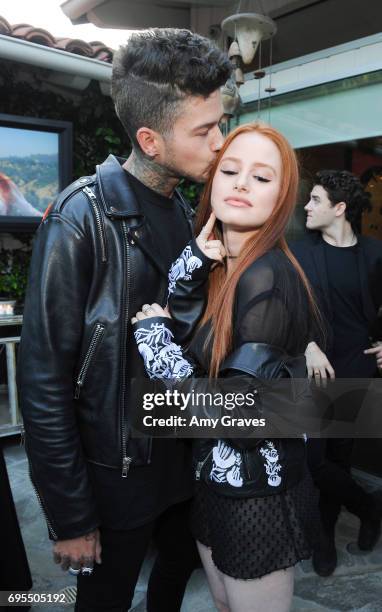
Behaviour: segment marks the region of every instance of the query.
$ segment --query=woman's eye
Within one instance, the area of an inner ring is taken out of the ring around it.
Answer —
[[[264,177],[257,175],[255,175],[254,178],[255,178],[260,182],[266,182],[266,183],[270,182],[270,179],[268,179]]]
[[[237,174],[237,172],[230,170],[225,170],[221,169],[221,172],[224,174],[229,175],[233,175]]]

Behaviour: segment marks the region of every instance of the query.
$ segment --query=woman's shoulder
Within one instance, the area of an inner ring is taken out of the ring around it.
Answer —
[[[240,277],[238,285],[239,294],[243,292],[247,294],[263,292],[271,289],[274,285],[277,274],[277,254],[276,257],[273,249],[272,249],[251,263],[243,272]]]
[[[238,285],[239,293],[258,293],[272,290],[283,287],[287,284],[289,285],[299,281],[299,276],[297,271],[288,257],[281,248],[275,247],[250,264],[240,277]]]
[[[281,268],[291,267],[295,270],[286,254],[278,247],[268,251],[249,265],[240,277],[240,281],[244,281],[249,277],[257,277],[259,273],[273,279],[277,274]]]

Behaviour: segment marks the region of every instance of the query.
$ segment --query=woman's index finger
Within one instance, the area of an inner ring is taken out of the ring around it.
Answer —
[[[207,239],[213,230],[216,221],[216,217],[214,212],[212,212],[207,222],[201,231],[201,235],[205,236]]]

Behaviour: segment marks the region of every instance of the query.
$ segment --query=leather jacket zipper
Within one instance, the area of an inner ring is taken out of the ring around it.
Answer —
[[[195,473],[195,479],[196,481],[200,481],[201,472],[203,467],[209,458],[213,451],[213,447],[202,461],[198,461],[196,466]]]
[[[243,461],[244,468],[246,477],[249,482],[251,479],[249,468],[249,455],[248,450],[244,450],[242,453]]]
[[[121,421],[122,443],[122,477],[126,478],[128,474],[132,460],[127,454],[127,436],[125,416],[126,382],[126,361],[127,339],[127,335],[129,319],[131,283],[130,284],[131,272],[130,241],[133,243],[129,236],[129,230],[125,221],[122,221],[122,225],[124,238],[124,269],[126,273],[126,280],[123,309],[123,322],[122,345],[122,383],[121,406]]]
[[[36,485],[33,479],[32,474],[31,468],[29,463],[28,461],[29,476],[34,490],[40,506],[48,527],[48,529],[53,538],[57,541],[58,537],[47,514],[42,498]]]
[[[98,323],[92,336],[89,347],[87,351],[83,361],[82,366],[76,380],[75,399],[79,399],[81,390],[84,384],[87,373],[92,359],[96,349],[101,339],[105,329],[103,325]]]
[[[87,186],[83,188],[84,193],[88,196],[94,212],[98,234],[100,239],[101,251],[101,256],[102,262],[107,262],[106,249],[106,244],[104,228],[100,211],[97,198],[94,192]]]

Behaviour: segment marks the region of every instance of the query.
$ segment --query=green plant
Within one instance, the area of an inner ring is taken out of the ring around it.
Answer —
[[[184,196],[186,198],[193,208],[196,208],[199,202],[202,190],[203,190],[203,185],[193,182],[187,179],[183,179],[179,185],[179,189]]]
[[[20,304],[24,303],[31,253],[31,245],[32,237],[28,234],[24,235],[17,235],[17,239],[23,243],[21,247],[14,249],[8,249],[2,248],[0,254],[0,297],[3,298],[16,300]]]

